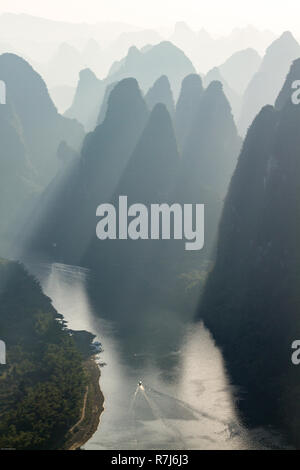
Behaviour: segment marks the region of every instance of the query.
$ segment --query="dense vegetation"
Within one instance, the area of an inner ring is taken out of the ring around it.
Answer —
[[[132,46],[125,58],[114,64],[107,78],[101,81],[88,69],[81,72],[74,102],[65,116],[80,118],[90,132],[85,136],[81,125],[57,113],[42,79],[23,59],[11,54],[0,55],[0,79],[7,83],[7,105],[0,110],[1,161],[0,166],[0,248],[21,258],[34,256],[52,261],[84,266],[90,269],[88,287],[99,312],[117,320],[123,335],[145,329],[148,339],[161,334],[165,347],[171,348],[168,332],[179,344],[182,334],[178,324],[194,318],[205,281],[208,276],[200,313],[222,350],[235,383],[244,386],[245,400],[239,405],[251,423],[285,425],[295,443],[299,446],[300,390],[298,372],[291,363],[291,343],[300,336],[299,257],[300,173],[300,108],[292,105],[290,98],[292,82],[300,78],[300,61],[295,62],[275,106],[264,106],[249,130],[228,193],[227,189],[236,164],[241,142],[232,113],[238,114],[239,99],[223,78],[241,71],[226,73],[229,64],[211,70],[202,81],[187,58],[172,43],[164,42],[141,51]],[[60,447],[66,433],[76,422],[86,384],[81,354],[87,354],[90,339],[68,331],[35,280],[18,263],[0,263],[0,338],[7,342],[9,364],[0,368],[0,448],[40,449]],[[116,205],[120,195],[127,195],[129,203],[194,203],[205,204],[205,248],[196,254],[185,252],[182,240],[108,240],[100,242],[96,236],[96,207],[109,201]],[[240,122],[243,133],[264,103],[273,103],[291,60],[300,55],[300,47],[290,33],[285,33],[269,47],[259,69],[247,87]],[[215,251],[216,235],[226,194],[215,264],[210,273]],[[143,334],[137,339],[146,348]],[[250,78],[247,71],[244,86]]]
[[[53,449],[62,445],[65,434],[78,418],[86,385],[86,380],[83,368],[83,361],[70,331],[66,329],[62,318],[58,315],[34,278],[29,275],[20,264],[1,261],[0,266],[0,338],[7,343],[7,365],[0,366],[0,447],[22,449]]]

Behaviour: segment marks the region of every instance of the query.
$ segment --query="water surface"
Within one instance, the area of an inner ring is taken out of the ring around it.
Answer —
[[[249,431],[240,420],[236,407],[238,400],[243,399],[243,393],[231,384],[227,376],[221,353],[214,343],[207,329],[200,323],[183,325],[176,320],[170,321],[173,312],[161,312],[162,324],[154,326],[137,322],[134,327],[118,329],[118,324],[108,320],[91,306],[86,287],[89,272],[83,268],[59,264],[36,264],[29,267],[40,279],[45,293],[51,298],[54,306],[65,318],[70,328],[77,330],[86,330],[94,333],[103,346],[104,351],[99,358],[102,364],[100,384],[105,398],[105,408],[97,431],[84,448],[89,449],[174,449],[178,450],[197,449],[268,449],[285,447],[283,440],[274,430],[262,428]],[[141,379],[142,387],[137,385]]]

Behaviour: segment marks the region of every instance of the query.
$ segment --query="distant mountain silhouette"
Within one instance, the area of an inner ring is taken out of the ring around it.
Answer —
[[[234,54],[239,51],[251,48],[262,54],[265,50],[275,38],[274,34],[268,31],[260,31],[255,28],[250,26],[243,28],[236,28],[228,35],[216,38],[203,29],[198,32],[192,30],[185,22],[178,22],[175,26],[173,34],[170,36],[170,40],[178,47],[184,51],[192,61],[196,68],[203,73],[207,73],[207,71],[219,64],[223,63]],[[247,64],[246,69],[248,68],[249,64]],[[239,91],[237,88],[235,91]]]
[[[58,48],[53,56],[43,71],[48,85],[50,87],[61,85],[75,86],[77,81],[78,74],[83,67],[81,53],[74,47],[67,43],[62,43]]]
[[[208,87],[203,94],[201,99],[199,108],[184,145],[183,152],[181,178],[181,183],[183,187],[183,191],[193,204],[198,201],[197,190],[202,186],[211,189],[222,197],[225,195],[233,171],[235,167],[240,146],[240,142],[234,122],[229,103],[224,94],[221,82],[214,81]]]
[[[44,199],[35,211],[37,215],[34,229],[27,233],[26,251],[37,253],[58,260],[72,264],[78,264],[95,232],[96,222],[96,209],[99,204],[107,202],[112,198],[120,179],[147,120],[148,112],[136,80],[131,78],[123,80],[116,85],[109,96],[107,112],[104,121],[91,133],[86,136],[80,157],[71,160],[71,165],[68,165],[47,190]]]
[[[249,48],[244,50],[241,50],[235,53],[230,57],[221,65],[218,68],[221,74],[224,78],[228,84],[237,94],[241,95],[244,93],[247,86],[255,73],[257,72],[262,60],[258,53],[253,49]]]
[[[117,194],[124,194],[128,195],[129,203],[140,202],[147,204],[168,200],[173,191],[177,175],[179,161],[179,157],[174,130],[169,114],[165,105],[158,103],[153,109],[148,122],[138,144],[133,153],[123,174],[117,189]]]
[[[73,102],[70,108],[65,112],[65,116],[70,118],[79,120],[85,127],[89,131],[93,130],[96,124],[100,106],[104,96],[105,88],[103,81],[99,80],[94,73],[89,69],[83,69],[79,75],[79,80]]]
[[[151,87],[155,80],[163,75],[167,76],[170,82],[173,93],[178,96],[180,89],[181,83],[184,77],[189,74],[195,72],[194,66],[181,50],[175,46],[170,42],[165,41],[154,46],[145,52],[141,52],[134,48],[130,49],[123,66],[110,78],[115,81],[125,77],[132,76],[137,79],[142,89],[146,91]]]
[[[214,41],[211,35],[207,31],[203,30],[198,34],[194,31],[183,21],[178,21],[175,25],[173,33],[170,37],[170,41],[186,53],[193,62],[196,68],[198,68],[202,71],[205,71],[215,63],[213,58],[210,58],[211,54],[207,55],[207,50],[211,50]]]
[[[260,30],[255,27],[251,25],[248,25],[244,27],[235,27],[227,37],[219,38],[219,42],[220,41],[224,40],[228,47],[237,47],[236,51],[243,50],[249,48],[255,49],[257,51],[262,54],[275,38],[275,34],[269,30]]]
[[[155,105],[149,118],[147,107],[135,78],[124,79],[107,90],[107,109],[104,120],[86,137],[80,156],[72,155],[72,151],[64,143],[59,150],[59,158],[65,162],[65,168],[44,194],[39,206],[35,208],[30,225],[34,230],[27,239],[26,254],[42,256],[51,261],[83,265],[91,269],[91,291],[107,314],[123,315],[127,322],[137,315],[141,319],[164,309],[173,309],[181,316],[190,317],[194,313],[204,276],[211,260],[224,195],[234,167],[240,144],[229,105],[220,83],[213,83],[203,92],[200,76],[191,75],[183,81],[176,119],[187,119],[182,157],[180,157],[171,118],[164,104],[160,103]],[[96,236],[96,209],[99,204],[111,202],[117,205],[119,195],[128,195],[128,204],[143,203],[147,205],[155,203],[193,203],[206,204],[205,249],[194,254],[185,251],[185,240],[110,240],[100,241]],[[191,292],[186,290],[187,280],[192,272],[196,280]]]
[[[299,446],[299,421],[300,415],[299,396],[300,386],[298,369],[291,362],[292,342],[300,337],[299,318],[300,307],[299,300],[300,261],[299,254],[299,209],[300,187],[299,177],[300,163],[299,153],[300,139],[300,107],[291,103],[291,83],[300,77],[300,59],[294,62],[274,108],[268,105],[262,109],[249,129],[227,196],[220,226],[216,263],[208,280],[200,312],[222,350],[235,383],[245,388],[245,398],[240,406],[249,422],[255,425],[278,425],[283,426],[296,446]]]
[[[104,57],[104,53],[99,44],[96,40],[91,38],[87,42],[81,52],[81,62],[84,67],[90,68],[94,71],[96,75],[102,76],[105,72],[103,65]]]
[[[110,57],[114,57],[118,60],[127,54],[128,50],[133,46],[140,49],[149,44],[154,45],[159,44],[163,39],[157,31],[148,29],[150,30],[129,31],[121,33],[117,39],[111,44],[108,49],[108,53]]]
[[[293,60],[300,57],[300,47],[298,43],[294,38],[290,32],[285,32],[268,47],[258,72],[254,76],[248,86],[245,93],[241,113],[238,126],[242,136],[247,132],[248,127],[264,105],[269,104],[273,105],[278,94],[283,85],[286,76]]]
[[[175,110],[175,106],[173,97],[169,81],[167,76],[163,75],[163,76],[156,80],[153,86],[150,88],[145,97],[146,102],[150,111],[152,111],[156,104],[161,103],[165,105],[171,117],[174,117]]]
[[[194,117],[186,133],[182,153],[174,199],[182,204],[190,203],[195,204],[205,204],[205,243],[203,249],[192,256],[183,251],[172,254],[177,261],[177,276],[187,273],[206,271],[213,258],[217,231],[224,198],[233,171],[236,163],[241,144],[228,101],[225,96],[220,82],[212,82],[206,90],[197,99],[199,108],[193,112]],[[200,294],[199,288],[192,291],[190,305],[196,307]],[[183,90],[190,80],[186,80],[183,84]]]
[[[146,314],[146,310],[151,308],[161,300],[162,293],[166,290],[165,282],[170,282],[170,266],[173,260],[166,255],[170,241],[145,240],[110,240],[100,241],[95,235],[87,251],[83,261],[93,271],[93,291],[95,296],[102,285],[100,301],[107,311],[118,315],[128,313],[124,320],[130,321],[130,317],[141,318]],[[139,203],[145,204],[150,209],[150,204],[166,202],[171,200],[177,179],[178,165],[180,160],[171,119],[165,106],[160,103],[154,107],[144,131],[130,159],[112,199],[113,204],[118,205],[119,195],[128,195],[128,205]],[[183,243],[178,241],[177,247]]]
[[[201,269],[205,270],[211,258],[222,204],[222,199],[231,176],[240,146],[240,142],[229,106],[220,83],[214,83],[203,93],[200,76],[190,76],[183,84],[182,99],[189,101],[190,96],[184,97],[187,92],[200,92],[200,97],[195,97],[199,105],[188,134],[182,158],[180,158],[170,117],[164,105],[159,104],[155,106],[139,142],[130,159],[111,202],[117,206],[119,195],[128,195],[128,205],[142,203],[148,206],[153,203],[204,203],[206,208],[206,218],[205,233],[207,237],[204,250],[191,254],[185,251],[184,242],[180,240],[111,240],[99,241],[95,235],[82,261],[92,271],[91,290],[107,313],[113,314],[127,322],[140,318],[143,322],[150,315],[155,317],[155,312],[170,308],[187,317],[193,314],[201,283],[197,285],[190,295],[189,307],[184,301],[186,297],[184,279],[185,273],[195,272],[201,278]]]
[[[203,94],[203,87],[201,77],[196,74],[189,74],[182,82],[181,92],[176,105],[175,125],[177,138],[181,148],[182,148],[190,130],[200,106],[201,99]]]
[[[219,68],[215,67],[209,71],[203,80],[205,87],[208,87],[210,83],[214,81],[218,81],[222,83],[224,94],[225,92],[226,97],[230,104],[235,121],[237,121],[240,112],[242,100],[242,97],[232,89],[222,75]]]
[[[0,196],[1,200],[0,215],[2,221],[0,241],[6,244],[1,253],[7,255],[9,246],[26,218],[31,207],[35,200],[61,167],[63,163],[57,157],[57,150],[62,140],[66,141],[72,148],[78,148],[83,138],[83,128],[79,123],[67,119],[60,116],[50,98],[45,84],[42,79],[24,59],[12,54],[2,54],[0,58],[0,79],[6,83],[7,104],[0,104],[1,122],[0,128],[1,136],[0,163],[1,169]]]
[[[74,148],[78,148],[83,138],[83,130],[81,125],[75,121],[67,119],[59,115],[50,97],[45,84],[40,76],[32,68],[28,63],[16,55],[10,54],[4,54],[0,56],[0,79],[6,83],[8,97],[18,118],[23,140],[24,140],[31,163],[36,173],[36,180],[41,186],[47,184],[55,174],[59,167],[59,163],[56,159],[56,153],[61,140],[66,140],[67,143]],[[21,83],[18,77],[22,77]]]
[[[33,61],[31,57],[29,61],[41,74],[45,80],[49,88],[64,87],[76,87],[80,71],[89,68],[97,75],[102,77],[106,74],[107,68],[107,57],[97,41],[91,37],[86,41],[83,39],[74,41],[58,43],[50,44],[48,49],[43,43],[40,48],[45,50],[50,49],[43,59]],[[37,55],[33,53],[34,58]],[[77,45],[82,43],[82,45]]]
[[[81,75],[74,101],[70,109],[66,112],[66,116],[77,119],[84,124],[87,130],[92,130],[96,124],[99,113],[107,86],[111,83],[114,83],[126,78],[134,77],[138,82],[143,92],[147,92],[154,82],[163,75],[167,76],[173,93],[176,100],[179,93],[182,80],[187,75],[195,72],[194,66],[181,50],[169,42],[162,42],[143,51],[138,50],[135,46],[130,48],[126,57],[120,62],[119,66],[115,65],[114,69],[114,73],[110,73],[106,79],[102,81],[89,78]]]

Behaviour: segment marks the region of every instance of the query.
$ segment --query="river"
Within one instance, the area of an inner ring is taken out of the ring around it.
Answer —
[[[141,326],[137,326],[135,331],[119,331],[117,324],[110,321],[103,315],[96,314],[90,303],[86,287],[88,271],[82,268],[55,263],[28,265],[28,269],[38,277],[46,294],[51,298],[54,306],[64,317],[69,327],[75,330],[86,330],[92,332],[102,344],[104,351],[100,354],[101,368],[100,384],[105,398],[104,409],[98,429],[92,438],[85,444],[84,449],[137,449],[174,449],[178,450],[197,449],[264,449],[285,448],[284,440],[273,430],[262,428],[248,430],[240,420],[236,407],[238,400],[243,399],[243,393],[229,382],[221,353],[214,343],[210,334],[201,323],[184,325],[172,324],[161,328],[155,333],[150,329],[141,331]],[[138,386],[140,380],[142,385]]]

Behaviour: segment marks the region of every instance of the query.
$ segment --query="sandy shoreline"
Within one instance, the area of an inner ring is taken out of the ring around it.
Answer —
[[[100,369],[94,356],[84,363],[84,368],[88,376],[88,383],[86,391],[83,398],[83,404],[80,417],[76,424],[71,428],[66,437],[66,441],[64,446],[64,450],[79,450],[93,435],[97,429],[100,421],[100,417],[104,409],[103,405],[104,403],[104,397],[100,388],[99,380],[101,375]]]

